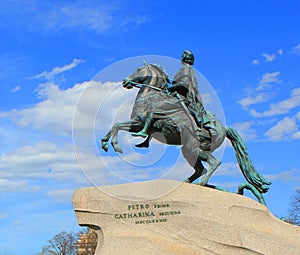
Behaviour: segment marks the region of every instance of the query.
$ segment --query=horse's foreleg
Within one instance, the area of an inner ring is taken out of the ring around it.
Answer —
[[[129,132],[130,131],[133,129],[140,128],[141,125],[142,127],[142,123],[140,121],[136,120],[128,120],[130,121],[120,122],[115,124],[111,130],[111,144],[115,151],[119,153],[121,153],[123,152],[121,147],[118,143],[118,132],[121,130]]]

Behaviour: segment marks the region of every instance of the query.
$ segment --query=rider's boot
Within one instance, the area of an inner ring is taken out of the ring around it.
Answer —
[[[142,143],[135,145],[135,147],[142,148],[148,148],[149,146],[151,137],[149,135]]]

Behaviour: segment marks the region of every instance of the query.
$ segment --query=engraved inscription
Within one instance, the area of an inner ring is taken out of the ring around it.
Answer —
[[[114,215],[115,219],[120,220],[128,220],[126,221],[132,220],[136,224],[146,224],[159,223],[163,223],[167,222],[170,217],[175,217],[181,215],[181,211],[177,209],[172,209],[172,207],[170,203],[157,203],[153,204],[147,203],[142,203],[138,204],[128,204],[126,210],[127,208],[127,212],[119,213]]]

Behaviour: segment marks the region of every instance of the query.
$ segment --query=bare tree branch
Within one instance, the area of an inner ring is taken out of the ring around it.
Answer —
[[[300,226],[300,189],[297,189],[295,192],[295,193],[291,199],[290,203],[289,216],[289,217],[293,224]]]

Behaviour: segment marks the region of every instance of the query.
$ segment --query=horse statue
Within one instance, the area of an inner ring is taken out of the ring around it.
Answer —
[[[229,139],[235,150],[237,161],[242,172],[248,183],[244,186],[252,191],[257,197],[260,194],[267,192],[271,183],[256,171],[248,155],[246,146],[242,138],[235,129],[224,127],[222,123],[211,113],[207,111],[207,117],[210,121],[210,131],[206,128],[196,128],[190,115],[181,100],[175,95],[168,92],[168,88],[169,78],[163,67],[155,64],[146,64],[137,69],[133,74],[123,80],[122,84],[124,88],[129,89],[135,87],[139,88],[132,111],[130,120],[114,124],[111,129],[101,140],[102,149],[107,152],[108,150],[108,142],[111,138],[111,145],[116,152],[122,153],[122,149],[118,142],[118,133],[120,130],[134,133],[140,132],[144,127],[148,113],[151,112],[152,120],[147,132],[147,136],[169,145],[181,145],[182,154],[189,164],[195,171],[185,182],[191,183],[200,177],[199,185],[207,185],[209,179],[217,169],[220,163],[212,154],[224,141],[225,137]],[[202,162],[206,162],[208,166],[208,170],[203,166]]]

